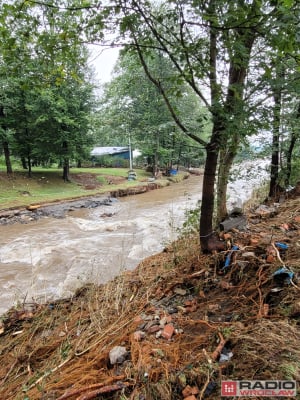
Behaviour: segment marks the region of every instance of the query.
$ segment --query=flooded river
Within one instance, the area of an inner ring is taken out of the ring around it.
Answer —
[[[189,179],[169,187],[122,199],[109,206],[105,205],[92,209],[83,209],[70,212],[65,219],[44,218],[29,223],[0,226],[0,281],[2,289],[0,295],[0,315],[17,302],[46,301],[72,295],[77,288],[88,282],[104,283],[126,269],[132,269],[144,258],[162,250],[165,245],[176,238],[178,231],[184,220],[187,211],[194,208],[201,197],[202,177],[191,176]]]

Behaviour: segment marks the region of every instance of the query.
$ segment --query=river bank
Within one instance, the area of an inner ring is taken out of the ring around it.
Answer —
[[[231,250],[211,256],[200,254],[198,236],[190,233],[171,243],[160,253],[145,259],[132,271],[126,271],[104,285],[87,285],[80,288],[72,297],[42,304],[26,301],[17,308],[10,310],[3,319],[0,341],[0,397],[9,400],[34,399],[55,400],[111,399],[220,400],[225,389],[224,382],[241,380],[288,381],[290,387],[300,381],[300,353],[299,349],[300,331],[299,277],[300,271],[300,189],[289,194],[289,198],[275,207],[274,212],[259,215],[253,212],[247,215],[248,229],[242,232],[235,230],[227,233],[227,241],[239,247],[233,254]]]
[[[26,223],[37,220],[43,217],[64,218],[68,212],[84,208],[94,208],[103,205],[109,206],[116,201],[119,197],[131,196],[166,187],[173,183],[178,183],[185,179],[189,178],[190,174],[186,172],[180,172],[175,177],[160,179],[149,182],[138,182],[128,187],[119,187],[119,180],[112,180],[110,186],[110,190],[104,193],[98,194],[82,194],[75,198],[65,198],[62,192],[58,197],[50,202],[49,201],[39,202],[33,201],[29,204],[16,207],[7,206],[0,210],[0,225],[6,225],[16,223]],[[81,173],[80,178],[81,184],[86,186],[89,183],[88,187],[91,187],[91,174],[87,174]],[[113,179],[109,175],[106,178]],[[93,183],[97,179],[93,177]]]

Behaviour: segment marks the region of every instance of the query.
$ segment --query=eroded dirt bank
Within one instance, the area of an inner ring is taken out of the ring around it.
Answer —
[[[50,217],[60,219],[65,217],[68,212],[84,208],[89,208],[89,209],[98,207],[102,205],[109,205],[115,202],[117,198],[135,195],[158,189],[170,184],[170,182],[163,183],[157,182],[147,183],[143,185],[136,186],[125,189],[114,189],[103,195],[96,195],[67,200],[60,200],[45,204],[32,204],[32,206],[9,209],[0,210],[0,225],[5,225],[17,223],[26,223],[37,220],[44,217]],[[187,179],[188,175],[184,174],[180,180]]]
[[[284,203],[249,213],[247,217],[248,224],[245,231],[232,230],[225,238],[229,251],[210,256],[200,255],[197,235],[190,234],[168,246],[164,251],[141,262],[135,270],[121,275],[105,285],[83,287],[71,298],[45,304],[25,303],[5,316],[2,326],[0,361],[0,397],[4,399],[135,399],[173,399],[221,399],[221,381],[240,380],[300,380],[300,305],[299,301],[300,245],[300,190],[298,189]],[[238,247],[234,252],[232,244]]]

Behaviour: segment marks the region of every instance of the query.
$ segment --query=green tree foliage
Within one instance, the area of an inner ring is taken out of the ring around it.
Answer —
[[[90,115],[93,108],[93,90],[90,73],[87,64],[88,53],[79,40],[76,10],[61,10],[52,3],[45,5],[29,2],[17,1],[9,5],[4,3],[0,13],[2,45],[0,51],[0,77],[2,84],[1,104],[2,108],[2,132],[8,129],[13,133],[5,143],[10,146],[14,154],[25,162],[30,176],[32,163],[40,162],[44,163],[51,159],[60,159],[64,167],[64,179],[68,181],[68,164],[70,158],[82,159],[86,157],[88,146],[91,146]]]
[[[187,137],[183,137],[171,116],[167,107],[157,88],[151,84],[138,60],[136,53],[129,50],[122,52],[118,63],[115,68],[113,80],[106,86],[102,100],[102,105],[99,111],[102,124],[102,128],[99,133],[99,140],[103,145],[105,139],[107,145],[127,145],[129,132],[134,145],[142,151],[145,158],[149,160],[155,171],[158,162],[160,167],[169,168],[181,158],[181,163],[188,165],[198,160],[198,166],[201,159],[201,150],[198,145],[198,155],[192,150],[197,146]],[[210,128],[210,119],[206,109],[200,107],[194,95],[187,85],[182,84],[180,87],[176,85],[177,95],[173,92],[171,98],[173,106],[192,132],[199,130],[199,120],[203,121],[202,132],[203,137],[207,136]],[[149,56],[152,70],[161,81],[166,81],[168,85],[173,86],[172,77],[172,64],[161,54],[157,51],[153,50]]]

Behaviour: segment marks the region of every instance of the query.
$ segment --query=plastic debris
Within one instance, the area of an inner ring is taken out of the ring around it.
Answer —
[[[222,350],[221,355],[220,353],[219,363],[227,362],[228,361],[232,358],[233,354],[227,347],[224,347]]]
[[[109,355],[110,362],[112,365],[117,364],[122,364],[125,360],[128,354],[128,353],[125,347],[121,346],[115,346],[114,348],[110,350]]]
[[[284,283],[290,284],[294,276],[294,272],[289,269],[286,267],[282,267],[273,273],[273,277],[278,278],[281,280],[283,280]]]
[[[205,390],[204,395],[205,397],[208,396],[215,391],[217,387],[217,383],[212,381],[210,381]]]
[[[225,260],[224,267],[222,269],[223,271],[230,266],[231,262],[231,258],[233,253],[235,252],[233,251],[239,250],[239,247],[235,245],[233,245],[230,251]]]
[[[279,242],[275,242],[275,246],[280,250],[283,250],[284,251],[288,249],[288,245],[284,243]]]

